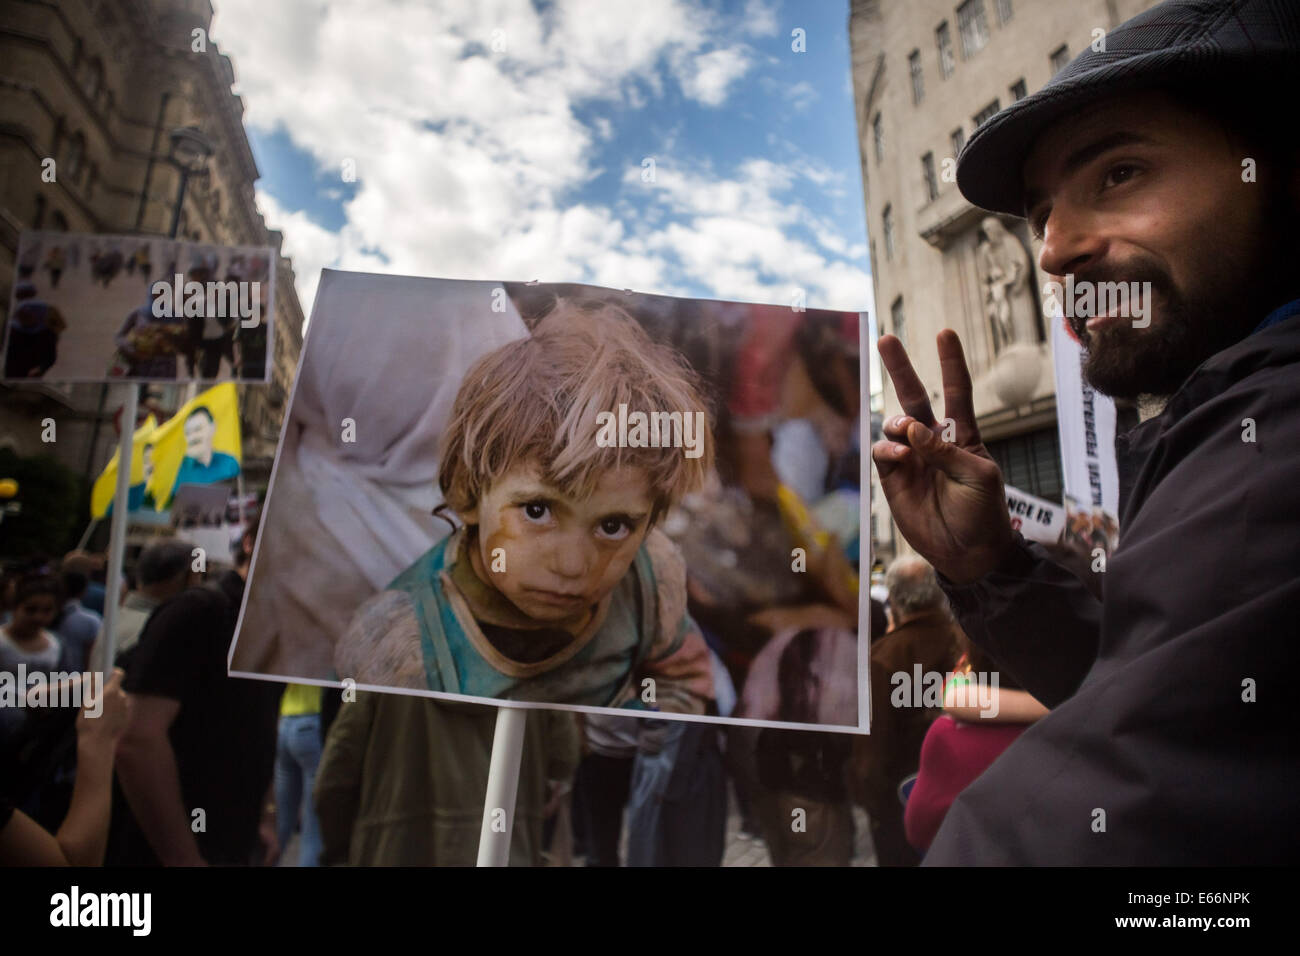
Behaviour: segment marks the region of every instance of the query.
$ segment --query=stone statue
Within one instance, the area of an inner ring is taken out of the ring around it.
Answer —
[[[1029,286],[1032,270],[1028,254],[1018,239],[994,216],[983,218],[980,229],[982,238],[976,249],[976,265],[985,289],[984,303],[985,313],[993,331],[995,352],[999,353],[1012,344],[1037,345],[1038,338],[1033,297]]]

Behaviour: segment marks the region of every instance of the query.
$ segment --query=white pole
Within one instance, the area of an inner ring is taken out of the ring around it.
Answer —
[[[133,443],[138,407],[138,384],[131,383],[125,386],[126,394],[121,417],[121,434],[119,444],[116,487],[111,524],[102,635],[103,650],[96,653],[96,659],[102,663],[105,673],[111,672],[115,653],[114,627],[119,604],[128,519],[129,492],[133,457]]]
[[[484,809],[477,863],[479,867],[503,867],[508,865],[526,716],[526,711],[520,708],[500,707],[497,714]]]

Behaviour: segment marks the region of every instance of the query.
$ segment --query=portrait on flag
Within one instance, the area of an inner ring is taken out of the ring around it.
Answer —
[[[129,495],[129,511],[166,511],[182,486],[227,483],[232,491],[240,472],[242,452],[237,393],[234,383],[224,383],[207,390],[180,407],[175,415],[159,426],[151,415],[137,430],[133,438],[133,456]],[[117,478],[118,458],[116,454],[94,483],[91,498],[91,518],[103,518],[111,514]]]

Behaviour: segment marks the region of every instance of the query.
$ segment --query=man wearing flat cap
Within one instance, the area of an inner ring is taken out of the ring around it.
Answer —
[[[1085,349],[1085,376],[1095,389],[1138,402],[1143,422],[1115,440],[1121,484],[1119,545],[1103,569],[1081,580],[1011,529],[999,470],[981,441],[972,406],[970,377],[957,335],[946,330],[937,337],[950,442],[898,338],[883,336],[878,347],[905,413],[888,420],[872,454],[896,523],[905,537],[934,567],[967,635],[1052,712],[1030,728],[953,804],[926,857],[926,864],[1292,864],[1300,850],[1300,791],[1289,690],[1300,656],[1300,144],[1293,113],[1300,72],[1300,5],[1292,0],[1170,0],[1122,24],[1035,93],[989,119],[958,157],[957,185],[970,202],[994,212],[1026,217],[1041,246],[1039,265],[1057,283],[1135,282],[1149,293],[1141,311],[1070,315],[1064,320]]]

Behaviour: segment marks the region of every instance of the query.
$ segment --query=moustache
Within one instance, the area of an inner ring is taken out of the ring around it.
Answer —
[[[1173,285],[1171,278],[1155,264],[1146,262],[1123,265],[1103,266],[1084,273],[1074,273],[1073,279],[1076,289],[1084,283],[1092,284],[1094,288],[1104,283],[1137,283],[1128,288],[1144,288],[1143,283],[1149,283],[1152,299],[1158,294],[1168,300],[1172,299]],[[1087,327],[1088,316],[1076,313],[1066,319],[1079,341],[1085,345],[1091,340]]]

